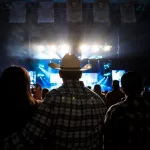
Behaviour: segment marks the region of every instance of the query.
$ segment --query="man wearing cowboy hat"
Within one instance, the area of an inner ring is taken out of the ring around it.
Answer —
[[[82,71],[88,70],[92,68],[90,64],[85,65],[82,69],[80,66],[80,61],[74,54],[72,55],[66,54],[62,60],[61,66],[55,63],[51,63],[48,65],[52,68],[60,70],[59,73],[63,81],[63,85],[57,89],[50,91],[46,96],[43,103],[39,109],[39,110],[33,117],[31,122],[27,124],[25,128],[20,132],[16,133],[9,137],[4,140],[4,148],[7,149],[12,147],[19,148],[26,145],[23,144],[26,143],[30,144],[34,143],[41,138],[45,138],[45,132],[48,136],[48,144],[50,149],[91,149],[102,149],[103,142],[102,129],[104,118],[106,112],[106,108],[102,99],[96,94],[89,89],[85,87],[83,82],[78,80],[82,77]]]

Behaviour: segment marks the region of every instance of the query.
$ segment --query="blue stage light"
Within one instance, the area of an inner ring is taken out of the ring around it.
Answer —
[[[92,52],[98,52],[100,48],[100,46],[98,45],[93,45],[92,48]]]
[[[110,73],[105,73],[104,76],[110,76],[112,74]]]
[[[44,77],[44,74],[37,74],[37,77]]]
[[[39,63],[39,68],[44,68],[44,65],[40,64]]]
[[[50,76],[50,73],[46,70],[44,68],[40,68],[40,69],[46,76]]]

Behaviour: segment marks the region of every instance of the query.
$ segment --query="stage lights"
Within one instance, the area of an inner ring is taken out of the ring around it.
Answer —
[[[98,52],[100,50],[100,46],[98,45],[92,45],[91,49],[92,49],[93,52]]]
[[[112,47],[113,46],[107,45],[104,46],[100,45],[88,45],[84,44],[80,46],[79,45],[79,49],[82,51],[92,50],[90,51],[94,52],[97,52],[102,49],[102,50],[106,51],[110,51]],[[37,49],[40,51],[42,51],[46,49],[46,47],[51,50],[55,51],[61,49],[63,52],[63,50],[67,52],[71,51],[70,50],[70,46],[66,44],[62,44],[64,45],[57,45],[59,46],[54,45],[46,46],[41,45],[37,46]]]
[[[37,77],[44,77],[44,74],[37,74]]]
[[[105,73],[104,76],[111,76],[111,75],[110,71],[109,73]]]
[[[35,49],[37,54],[35,55],[40,59],[59,59],[63,58],[63,56],[67,53],[75,52],[71,50],[71,46],[66,43],[63,43],[58,45],[57,44],[47,45],[35,45]],[[105,44],[106,45],[101,45],[96,43],[92,44],[81,43],[77,49],[79,50],[79,53],[80,59],[99,59],[103,58],[103,55],[106,56],[106,54],[109,54],[109,52],[112,48],[112,46]]]
[[[81,51],[86,51],[87,50],[89,46],[87,45],[82,45],[79,47]]]
[[[70,53],[70,49],[71,50],[69,45],[65,44],[64,44],[62,45],[61,45],[58,52],[56,53],[59,53],[61,57],[62,58],[66,53]]]
[[[100,45],[90,45],[82,44],[84,45],[80,45],[79,48],[80,50],[85,51],[89,49],[93,51],[93,52],[97,52],[102,49],[102,50],[106,51],[110,51],[112,47],[113,46],[107,45],[104,46]],[[70,51],[70,46],[66,44],[62,44],[64,45],[57,45],[59,46],[53,45],[47,45],[49,46],[40,45],[35,47],[40,51],[42,51],[46,49],[47,48],[51,50],[55,51],[59,49],[64,50],[68,52]]]
[[[39,68],[44,68],[44,65],[40,64],[39,63]]]
[[[105,70],[111,67],[111,63],[106,63],[105,65],[104,63],[104,68]]]
[[[62,51],[66,51],[67,54],[70,50],[70,46],[66,44],[64,44],[60,46]]]
[[[41,52],[42,51],[46,48],[42,45],[38,45],[40,46],[37,46],[37,50]]]
[[[107,45],[103,47],[104,51],[110,51],[112,47],[112,46]]]
[[[97,52],[101,50],[102,49],[104,51],[110,51],[112,47],[113,46],[107,45],[104,46],[100,45],[86,45],[84,44],[80,46],[79,49],[83,52],[89,50],[91,50],[93,52]]]
[[[55,45],[51,45],[49,46],[48,46],[50,50],[55,51],[57,50],[57,46]]]
[[[98,58],[102,59],[103,57],[104,56],[99,56]]]

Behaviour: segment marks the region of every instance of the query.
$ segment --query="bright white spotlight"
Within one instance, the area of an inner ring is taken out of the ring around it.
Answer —
[[[113,46],[104,46],[104,51],[110,51],[112,47]]]
[[[86,59],[89,57],[85,56],[82,55],[80,58],[81,60]]]
[[[99,46],[97,45],[93,45],[92,48],[93,53],[94,52],[98,52],[99,50]]]
[[[69,52],[70,48],[69,45],[64,44],[64,45],[61,46],[61,50],[63,51],[63,50],[67,52]]]
[[[88,49],[88,45],[81,45],[80,48],[81,51],[86,51]]]
[[[66,44],[64,44],[60,46],[59,51],[60,49],[59,53],[62,58],[65,54],[70,53],[70,46]]]
[[[50,45],[49,48],[50,50],[55,51],[56,51],[57,47],[56,45]]]
[[[46,48],[42,45],[38,45],[40,46],[37,46],[37,50],[40,51],[42,51]]]

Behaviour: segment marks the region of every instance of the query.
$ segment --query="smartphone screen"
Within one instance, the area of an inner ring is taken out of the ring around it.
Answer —
[[[32,89],[36,88],[36,84],[30,84],[30,89]]]
[[[30,89],[32,94],[35,94],[36,90],[36,84],[30,84]]]

